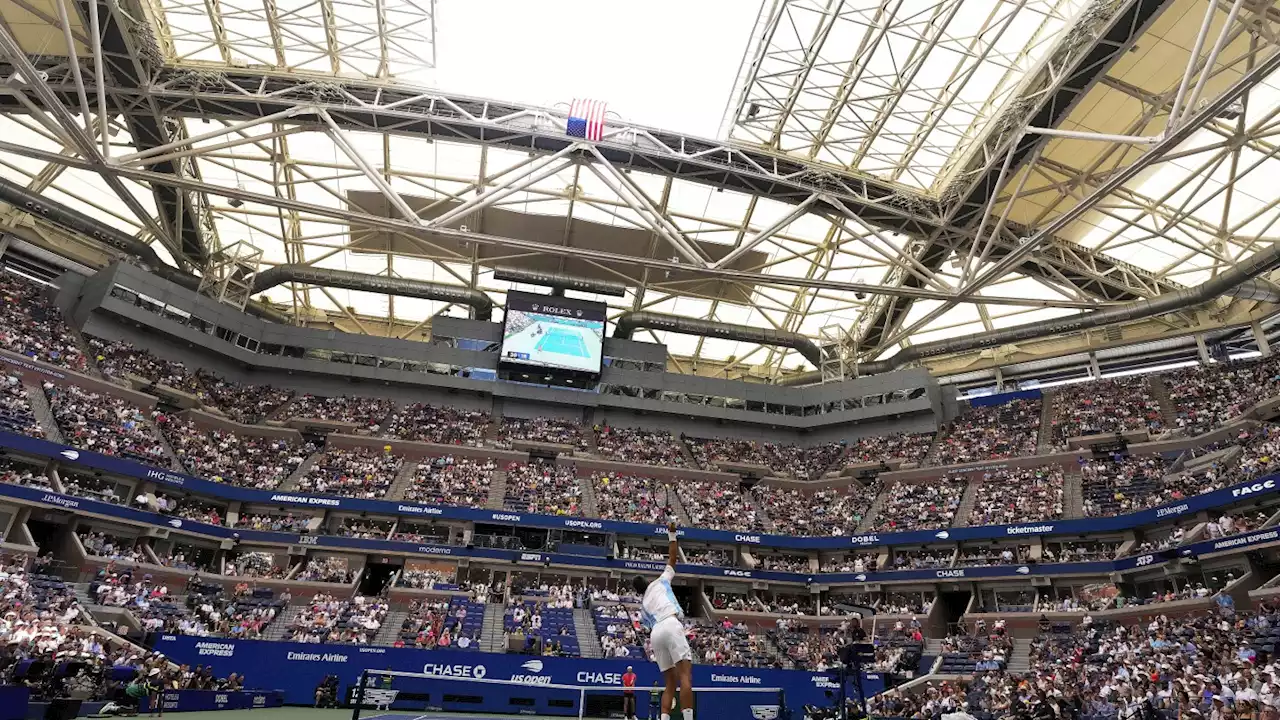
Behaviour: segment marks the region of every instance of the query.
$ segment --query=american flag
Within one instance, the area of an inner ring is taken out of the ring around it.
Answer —
[[[574,99],[569,110],[566,128],[566,135],[578,137],[594,142],[598,142],[602,140],[605,123],[606,102],[587,99]]]

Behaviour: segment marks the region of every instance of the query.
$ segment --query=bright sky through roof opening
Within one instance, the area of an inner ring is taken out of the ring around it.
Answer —
[[[435,85],[443,91],[550,107],[582,96],[607,101],[610,112],[635,123],[706,137],[715,137],[760,5],[752,0],[650,0],[642,3],[601,0],[586,3],[563,0],[437,0]]]

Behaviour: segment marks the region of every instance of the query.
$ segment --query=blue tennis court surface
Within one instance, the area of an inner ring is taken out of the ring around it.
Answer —
[[[548,329],[544,335],[538,342],[535,349],[540,352],[545,352],[584,358],[590,357],[585,344],[579,334],[552,327]]]

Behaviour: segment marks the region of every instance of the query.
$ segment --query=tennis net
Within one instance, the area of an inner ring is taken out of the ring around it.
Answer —
[[[437,716],[432,713],[464,713],[482,716],[519,715],[538,717],[623,718],[625,695],[621,685],[575,685],[546,683],[547,676],[526,676],[513,680],[483,677],[431,674],[369,669],[364,671],[348,691],[348,701],[353,709],[352,720],[392,720],[381,716],[385,713],[395,713],[399,720],[406,720],[404,713],[417,713],[414,720],[429,720]],[[721,720],[773,720],[786,717],[784,695],[780,688],[748,687],[694,687],[694,717]],[[662,688],[635,687],[633,711],[638,718],[657,717],[656,704]],[[678,705],[671,716],[680,718]]]

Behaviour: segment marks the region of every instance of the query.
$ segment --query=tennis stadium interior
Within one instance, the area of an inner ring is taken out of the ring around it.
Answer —
[[[1280,719],[1280,192],[1280,6],[1269,0],[656,0],[644,4],[438,0],[0,0],[0,720],[186,712],[232,720],[245,712],[359,718],[658,717],[659,671],[632,582],[668,566],[668,521],[678,525],[674,589],[692,656],[696,718],[818,720],[839,718]]]

